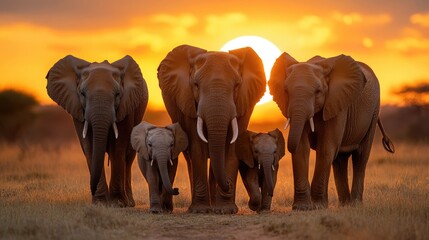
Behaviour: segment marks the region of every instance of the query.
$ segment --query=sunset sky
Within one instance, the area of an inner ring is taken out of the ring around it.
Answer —
[[[9,88],[19,89],[33,94],[44,104],[53,104],[46,93],[46,73],[53,64],[61,58],[69,54],[90,61],[102,61],[106,59],[112,62],[128,54],[138,62],[149,87],[150,106],[156,108],[164,108],[156,74],[159,63],[171,49],[180,44],[188,44],[211,50],[218,50],[227,42],[242,35],[252,35],[264,38],[275,44],[281,51],[285,51],[301,62],[315,55],[329,57],[344,53],[371,66],[381,82],[381,96],[383,104],[402,102],[392,93],[403,85],[429,81],[429,0],[399,0],[383,1],[363,0],[329,1],[325,0],[313,1],[306,0],[294,1],[275,0],[235,1],[208,1],[186,0],[182,1],[100,0],[91,1],[77,0],[1,0],[0,5],[0,70],[2,74],[0,89]],[[275,107],[271,102],[257,107],[257,112],[271,111]]]

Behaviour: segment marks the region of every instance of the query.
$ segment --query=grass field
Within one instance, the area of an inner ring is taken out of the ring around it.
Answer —
[[[397,153],[393,155],[386,153],[381,146],[375,145],[367,168],[364,197],[364,205],[355,207],[339,207],[332,173],[329,188],[329,209],[306,212],[292,212],[291,207],[293,196],[293,186],[290,156],[289,152],[280,162],[279,179],[275,191],[271,214],[257,214],[249,210],[247,206],[248,196],[238,178],[237,203],[240,212],[234,216],[209,214],[207,215],[187,214],[186,210],[190,203],[189,182],[185,163],[181,158],[175,186],[180,188],[181,195],[174,197],[175,207],[173,214],[152,215],[148,213],[148,200],[147,185],[136,164],[133,165],[133,188],[137,207],[124,209],[91,205],[88,170],[79,146],[75,143],[52,152],[41,148],[30,148],[23,155],[17,146],[6,145],[0,146],[0,239],[7,239],[184,239],[256,239],[263,238],[286,239],[429,239],[429,145],[396,143]]]

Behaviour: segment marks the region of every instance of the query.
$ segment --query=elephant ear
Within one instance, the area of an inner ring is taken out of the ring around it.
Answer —
[[[114,62],[111,65],[117,68],[121,71],[122,75],[122,80],[121,84],[123,88],[122,96],[120,102],[116,115],[116,121],[121,121],[129,114],[133,112],[140,107],[146,107],[140,105],[143,103],[147,103],[148,99],[148,92],[146,83],[143,77],[140,69],[137,63],[131,56],[127,55],[121,59]]]
[[[291,66],[298,63],[295,59],[288,54],[289,53],[284,52],[280,57],[278,57],[272,68],[269,81],[268,80],[268,85],[270,90],[270,94],[273,95],[273,100],[275,101],[282,112],[283,115],[287,117],[288,115],[288,97],[285,91],[285,83],[287,78],[287,74],[286,70]]]
[[[90,63],[84,60],[75,57],[71,55],[68,55],[54,64],[54,65],[48,72],[46,77],[47,81],[47,86],[46,86],[48,95],[59,105],[63,108],[76,119],[82,122],[84,121],[83,110],[82,106],[80,102],[77,89],[78,83],[78,77],[82,69],[90,65]]]
[[[158,73],[159,85],[162,91],[162,95],[168,112],[174,121],[178,121],[179,117],[179,111],[188,117],[195,118],[197,117],[194,97],[190,83],[190,74],[192,67],[193,59],[199,55],[207,52],[207,50],[187,45],[182,45],[175,48],[163,59],[158,68]]]
[[[156,128],[156,126],[146,122],[141,122],[141,123],[134,127],[131,134],[131,144],[134,150],[136,150],[139,154],[141,156],[146,160],[149,160],[149,153],[146,142],[147,137],[149,130]]]
[[[244,133],[240,134],[237,140],[236,145],[236,154],[238,159],[246,164],[249,168],[253,168],[254,166],[254,159],[252,147],[252,140],[251,142],[252,137],[256,135],[257,133],[248,130]]]
[[[282,132],[277,128],[274,130],[269,132],[268,134],[276,139],[277,144],[276,161],[279,161],[285,154],[285,141]]]
[[[229,52],[237,57],[240,61],[240,71],[242,79],[242,82],[237,95],[239,96],[236,100],[236,104],[237,116],[240,117],[246,114],[250,110],[248,108],[253,109],[254,105],[260,100],[264,93],[266,89],[266,79],[263,64],[260,58],[253,49],[249,47],[244,47],[246,48],[242,48],[229,51]]]
[[[176,123],[172,124],[165,127],[173,132],[174,140],[174,147],[172,151],[172,158],[176,158],[179,156],[180,152],[182,152],[186,150],[188,146],[188,138],[186,133],[184,132],[179,123]]]
[[[357,99],[364,89],[366,82],[364,75],[357,62],[349,56],[343,55],[339,55],[339,56],[318,61],[317,64],[323,67],[328,74],[328,90],[325,101],[323,113],[323,120],[326,121],[331,119],[341,112],[345,110]]]

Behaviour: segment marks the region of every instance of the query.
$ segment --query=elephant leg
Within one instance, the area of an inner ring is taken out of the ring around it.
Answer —
[[[207,175],[207,159],[206,155],[202,152],[203,146],[196,144],[191,146],[191,160],[192,182],[191,180],[192,188],[192,198],[190,207],[188,208],[188,212],[193,213],[206,213],[211,212]]]
[[[348,158],[349,158],[351,154],[349,153],[339,153],[335,160],[333,162],[333,169],[336,187],[337,188],[337,192],[340,204],[344,206],[350,202],[350,192],[348,182]]]
[[[162,185],[159,175],[157,171],[155,168],[146,163],[146,173],[145,177],[148,184],[149,191],[149,195],[150,207],[149,212],[152,213],[156,214],[158,213],[162,213],[162,207],[160,193],[161,193]]]
[[[127,206],[130,207],[134,207],[135,205],[135,201],[133,197],[132,187],[131,180],[131,173],[132,165],[134,161],[135,155],[136,157],[136,152],[132,149],[131,144],[128,149],[128,152],[126,157],[126,161],[125,179],[125,191],[128,201]]]
[[[110,191],[110,197],[112,204],[121,207],[126,207],[128,204],[128,200],[125,191],[125,173],[126,171],[125,156],[121,156],[120,154],[115,153],[113,157],[108,156],[111,160],[111,168]]]
[[[167,193],[167,191],[163,185],[161,197],[162,209],[167,212],[171,213],[172,212],[174,207],[173,202],[173,195]],[[175,178],[177,170],[178,164],[178,160],[177,158],[172,160],[173,162],[173,166],[168,165],[169,171],[169,176],[171,184],[173,185],[174,183]]]
[[[316,163],[314,171],[313,179],[311,185],[311,197],[315,208],[319,209],[328,208],[328,185],[330,173],[331,165],[333,161],[334,155],[332,149],[321,148],[317,150],[316,157]]]
[[[340,114],[335,118],[328,121],[324,122],[324,126],[318,134],[316,153],[316,162],[311,187],[311,196],[315,208],[318,209],[328,208],[328,186],[331,168],[333,161],[337,157],[339,148],[345,131],[347,120],[347,112],[344,110],[344,114]]]
[[[184,151],[183,154],[185,158],[187,164],[188,176],[189,177],[191,193],[193,192],[193,181],[192,168],[191,159],[190,155],[188,151]]]
[[[293,177],[294,179],[294,199],[292,207],[293,210],[312,210],[313,206],[311,201],[310,186],[308,178],[309,161],[310,145],[307,136],[303,135],[298,146],[296,153],[292,154]]]
[[[221,188],[217,188],[216,195],[216,201],[214,207],[215,213],[222,214],[234,214],[238,212],[238,208],[235,202],[236,184],[238,172],[238,160],[235,155],[234,151],[230,150],[234,148],[230,148],[227,152],[225,166],[227,181],[232,184],[230,186],[230,191],[227,193],[222,192]]]
[[[364,184],[365,173],[366,167],[369,157],[371,150],[372,145],[375,131],[377,118],[374,118],[371,124],[371,126],[367,134],[361,143],[359,149],[352,153],[353,175],[353,179],[351,193],[351,201],[354,203],[361,203],[363,198]]]
[[[244,185],[247,192],[249,196],[249,200],[248,205],[250,209],[254,211],[258,211],[261,207],[261,200],[262,198],[261,193],[259,187],[259,183],[258,171],[254,168],[252,169],[248,167],[245,163],[241,162],[239,162],[239,171]]]
[[[272,200],[272,196],[269,196],[266,185],[266,183],[264,182],[261,188],[262,200],[261,209],[260,207],[260,212],[269,211],[270,211],[271,207]]]
[[[96,204],[100,203],[105,204],[107,204],[109,200],[109,191],[108,189],[106,180],[104,167],[103,167],[101,175],[99,182],[97,186],[97,190],[95,194],[92,198],[92,203]]]

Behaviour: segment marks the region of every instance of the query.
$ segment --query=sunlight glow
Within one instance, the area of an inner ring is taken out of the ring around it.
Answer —
[[[221,51],[228,51],[234,49],[246,47],[250,47],[258,54],[262,61],[264,65],[264,70],[266,75],[266,79],[268,82],[270,75],[271,69],[275,61],[282,53],[278,47],[271,42],[261,37],[255,36],[242,36],[234,39],[228,42],[222,46]],[[258,104],[263,104],[268,102],[272,100],[272,96],[269,94],[269,90],[267,85],[265,95],[261,99]]]

